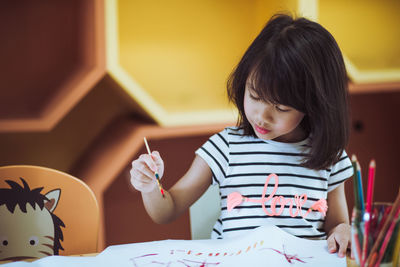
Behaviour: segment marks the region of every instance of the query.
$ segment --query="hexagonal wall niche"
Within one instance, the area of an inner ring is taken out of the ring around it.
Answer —
[[[338,0],[330,0],[328,1],[318,1],[318,21],[323,25],[331,32],[338,42],[345,56],[346,65],[349,76],[354,84],[364,84],[379,83],[383,85],[374,87],[391,87],[396,89],[400,88],[400,31],[399,27],[400,23],[400,2],[395,0],[389,0],[377,1],[369,0],[365,1],[359,0],[354,1]],[[398,83],[394,87],[393,83]]]
[[[104,0],[80,0],[58,1],[46,0],[33,2],[28,0],[18,1],[8,0],[3,2],[0,11],[0,33],[2,37],[0,44],[1,57],[0,70],[2,74],[2,87],[0,91],[0,131],[46,131],[54,127],[97,82],[105,73],[104,30]]]
[[[134,0],[106,0],[106,31],[107,65],[108,72],[135,101],[160,125],[183,125],[226,122],[236,120],[236,114],[228,102],[226,92],[226,81],[229,75],[247,48],[273,13],[284,10],[296,13],[298,9],[298,1],[276,1],[254,0],[239,1],[221,0],[217,1],[211,0],[194,1],[174,0],[165,1],[159,0],[146,1]]]

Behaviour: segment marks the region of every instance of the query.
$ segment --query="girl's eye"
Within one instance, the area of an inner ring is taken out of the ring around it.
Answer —
[[[250,98],[256,101],[260,101],[261,99],[257,96],[254,95],[250,93],[249,96],[250,94]]]
[[[33,246],[36,246],[39,242],[38,237],[36,236],[31,236],[29,239],[29,244]]]
[[[283,112],[287,112],[291,110],[286,108],[285,108],[278,105],[275,105],[275,107],[278,111]]]

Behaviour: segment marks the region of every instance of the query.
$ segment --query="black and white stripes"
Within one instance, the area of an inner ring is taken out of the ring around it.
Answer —
[[[285,203],[282,214],[275,216],[267,215],[263,209],[261,203],[244,202],[230,211],[227,210],[227,196],[233,192],[238,192],[244,197],[252,199],[261,199],[266,179],[272,172],[278,176],[278,187],[274,195],[275,197],[282,196],[287,201],[294,198],[303,194],[307,194],[307,199],[300,209],[303,216],[316,201],[327,198],[327,193],[351,176],[353,172],[349,158],[345,153],[336,164],[325,170],[310,170],[299,165],[308,151],[308,139],[298,143],[283,143],[246,136],[242,135],[242,130],[237,128],[228,128],[213,136],[200,148],[195,152],[207,162],[213,174],[213,183],[219,185],[221,197],[221,216],[213,228],[212,238],[222,238],[232,236],[255,228],[264,224],[271,223],[298,237],[317,238],[325,238],[326,234],[323,230],[324,216],[318,211],[312,211],[304,218],[298,214],[295,218],[290,215],[290,202]],[[264,202],[266,210],[271,212],[271,205],[276,207],[276,211],[281,208],[279,203],[274,205],[270,196],[270,201]],[[277,181],[269,180],[265,198],[269,197]],[[293,204],[292,211],[295,212],[297,205]]]

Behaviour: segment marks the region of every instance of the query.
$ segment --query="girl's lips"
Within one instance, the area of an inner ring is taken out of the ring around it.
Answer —
[[[264,135],[270,132],[268,129],[263,128],[256,125],[255,128],[255,130],[259,133]]]

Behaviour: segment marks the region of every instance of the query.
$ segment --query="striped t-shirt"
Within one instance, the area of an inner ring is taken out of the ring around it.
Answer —
[[[354,174],[351,162],[344,151],[339,161],[328,169],[320,170],[313,170],[300,166],[303,156],[310,149],[307,145],[308,139],[295,143],[283,143],[270,140],[264,140],[257,138],[243,135],[243,130],[238,127],[227,128],[211,137],[196,153],[206,161],[213,174],[213,183],[219,186],[221,201],[221,214],[214,226],[211,236],[213,238],[222,238],[234,236],[268,223],[273,224],[298,237],[317,239],[323,239],[327,237],[323,229],[324,219],[323,213],[310,208],[321,199],[325,202],[328,193]],[[241,202],[231,210],[227,210],[227,196],[235,191],[251,200]],[[265,185],[268,175],[275,173],[279,179],[270,179],[267,185]],[[279,198],[287,204],[281,209],[279,202],[272,203]],[[273,207],[279,214],[271,216]],[[270,196],[277,182],[277,188],[273,196]],[[289,200],[293,203],[291,210]],[[265,194],[262,192],[266,186]],[[261,201],[262,195],[266,197]],[[296,206],[299,201],[303,203]],[[296,215],[296,207],[299,207]]]

